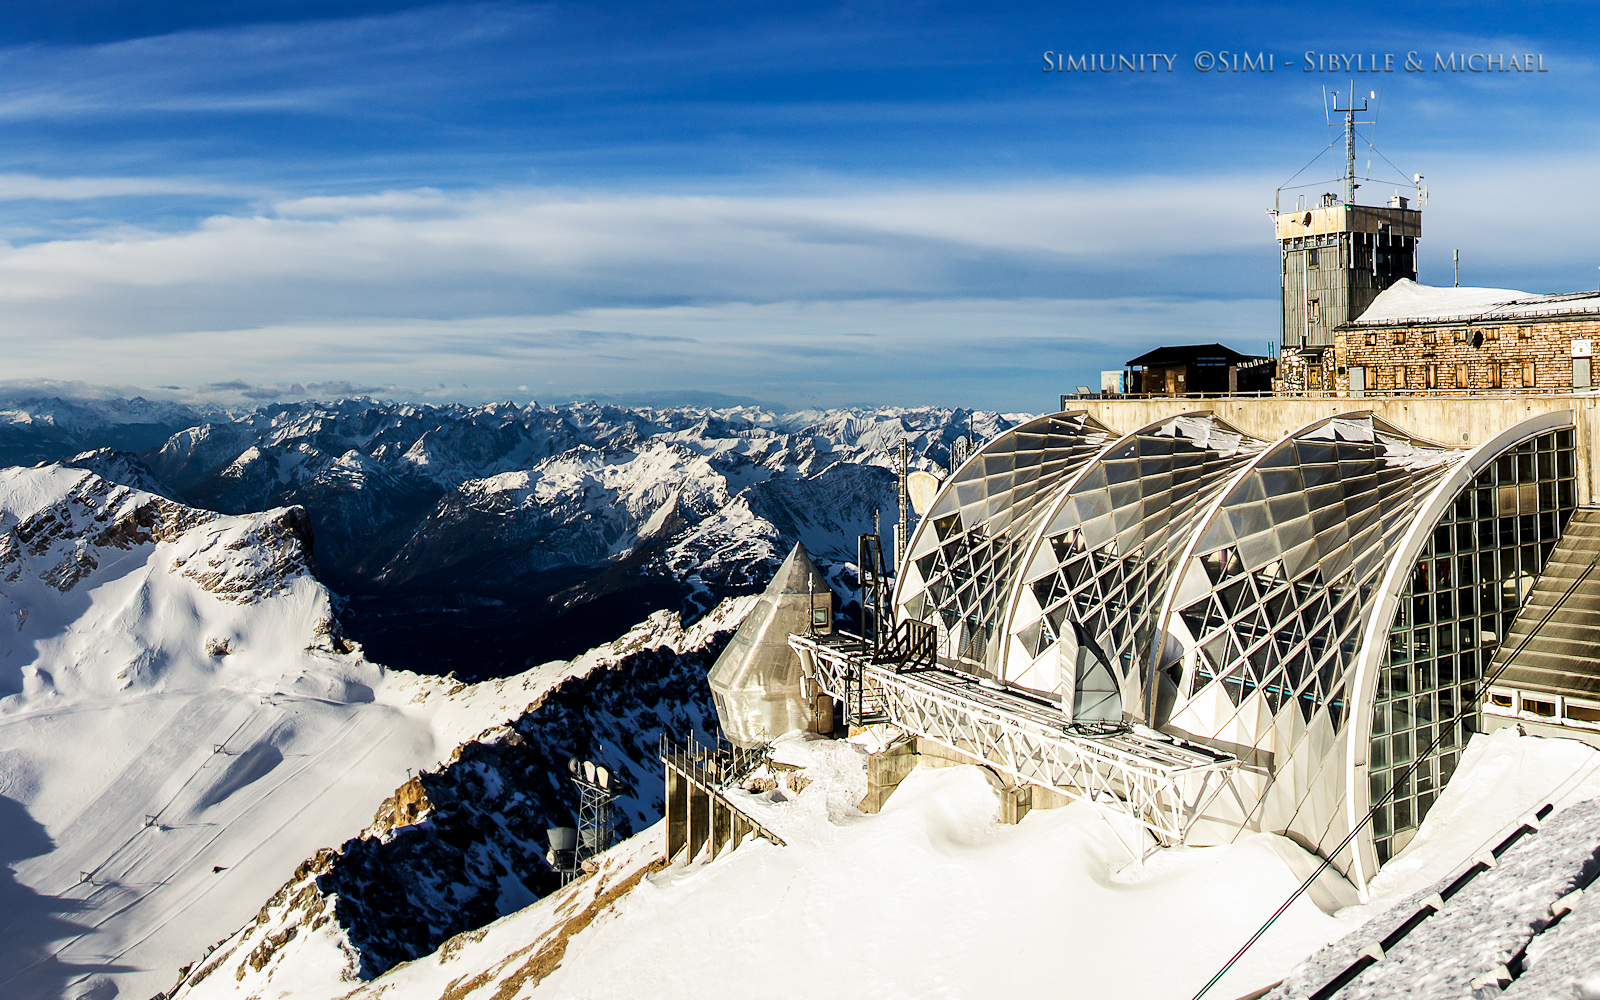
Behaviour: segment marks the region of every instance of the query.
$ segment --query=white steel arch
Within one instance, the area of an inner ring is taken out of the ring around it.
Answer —
[[[1366,709],[1355,714],[1345,762],[1349,792],[1345,804],[1345,833],[1364,818],[1372,805],[1373,797],[1368,777],[1368,757],[1373,737],[1372,714],[1380,665],[1389,651],[1388,636],[1415,565],[1443,516],[1464,489],[1500,456],[1543,434],[1575,427],[1572,411],[1552,411],[1515,423],[1471,450],[1432,491],[1413,520],[1410,529],[1399,539],[1377,594],[1374,610],[1366,623],[1351,686],[1357,694],[1356,705]],[[1350,874],[1352,882],[1363,887],[1379,867],[1370,834],[1357,839]]]

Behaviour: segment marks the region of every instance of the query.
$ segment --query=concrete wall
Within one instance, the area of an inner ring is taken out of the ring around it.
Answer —
[[[1448,397],[1368,394],[1364,397],[1222,398],[1210,399],[1176,398],[1068,400],[1069,407],[1085,409],[1112,429],[1125,433],[1175,414],[1211,410],[1244,432],[1274,440],[1323,417],[1366,410],[1418,436],[1461,447],[1479,444],[1501,430],[1537,414],[1555,411],[1571,411],[1576,424],[1578,495],[1580,504],[1600,503],[1600,489],[1594,457],[1600,449],[1600,394],[1479,395]]]

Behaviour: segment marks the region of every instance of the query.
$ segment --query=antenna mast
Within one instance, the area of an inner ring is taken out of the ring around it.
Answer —
[[[1355,125],[1360,124],[1376,124],[1368,121],[1357,122],[1355,117],[1358,112],[1368,111],[1368,100],[1364,98],[1360,107],[1356,108],[1352,81],[1350,99],[1345,109],[1338,108],[1338,93],[1334,95],[1333,111],[1345,115],[1344,131],[1346,158],[1346,169],[1344,179],[1344,202],[1351,205],[1355,204],[1355,191],[1360,185],[1356,183],[1355,166]]]

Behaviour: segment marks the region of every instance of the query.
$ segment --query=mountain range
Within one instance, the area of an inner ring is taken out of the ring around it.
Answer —
[[[373,658],[392,666],[471,679],[504,675],[550,659],[573,657],[659,609],[694,618],[725,597],[759,590],[795,541],[802,541],[844,597],[854,585],[855,538],[877,526],[887,541],[897,518],[895,475],[899,443],[907,442],[912,467],[942,471],[968,435],[982,440],[1018,422],[1017,416],[933,408],[773,412],[751,407],[650,409],[595,404],[438,406],[359,399],[275,404],[241,412],[214,411],[138,453],[95,442],[97,402],[46,400],[10,404],[11,425],[0,425],[0,445],[42,447],[37,435],[24,442],[10,429],[38,427],[71,411],[80,452],[52,457],[199,508],[234,514],[297,505],[307,512],[318,574],[341,597],[338,616]],[[126,413],[114,406],[100,417],[106,426]]]
[[[662,811],[653,753],[659,734],[715,731],[705,671],[782,555],[803,540],[838,590],[852,584],[855,535],[894,522],[896,448],[909,440],[913,467],[937,468],[967,432],[992,433],[1014,418],[929,409],[775,414],[751,408],[652,411],[596,405],[429,407],[362,399],[203,413],[124,402],[9,402],[0,442],[41,460],[0,473],[0,754],[0,838],[12,876],[0,882],[0,995],[91,1000],[170,989],[177,978],[216,989],[219,965],[239,974],[337,960],[335,979],[373,977],[541,897],[552,889],[543,828],[572,823],[573,793],[562,768],[570,753],[602,761],[624,786],[616,823],[620,835],[649,828]],[[158,441],[131,452],[129,426]]]

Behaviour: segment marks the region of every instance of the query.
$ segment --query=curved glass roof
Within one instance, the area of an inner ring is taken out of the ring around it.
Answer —
[[[1535,433],[1553,434],[1553,414],[1523,422],[1475,450],[1420,439],[1366,411],[1327,416],[1270,443],[1243,434],[1210,411],[1172,416],[1118,437],[1081,412],[1042,417],[992,441],[947,481],[914,535],[896,596],[897,614],[933,623],[939,631],[941,663],[1058,700],[1065,719],[1141,722],[1232,751],[1241,759],[1233,792],[1206,813],[1224,840],[1245,828],[1286,832],[1322,849],[1338,841],[1354,823],[1351,783],[1365,782],[1375,656],[1363,643],[1386,644],[1395,591],[1456,493],[1487,461]],[[1370,873],[1347,856],[1336,860],[1345,872]]]
[[[994,438],[970,458],[945,484],[909,542],[894,600],[900,615],[934,623],[938,629],[941,656],[974,672],[993,677],[1002,645],[992,641],[1002,614],[1006,593],[1033,532],[1032,523],[1063,480],[1090,461],[1116,435],[1085,412],[1055,414],[1030,421]]]
[[[1110,667],[1124,706],[1138,705],[1142,663],[1150,657],[1155,615],[1165,595],[1173,563],[1185,545],[1191,524],[1239,466],[1264,450],[1267,443],[1245,435],[1210,412],[1170,416],[1118,439],[1083,469],[1051,505],[1028,551],[1010,616],[1006,681],[1035,690],[1068,696],[1075,691],[1081,668],[1097,663]],[[1069,648],[1064,657],[1056,647],[1063,640]]]

